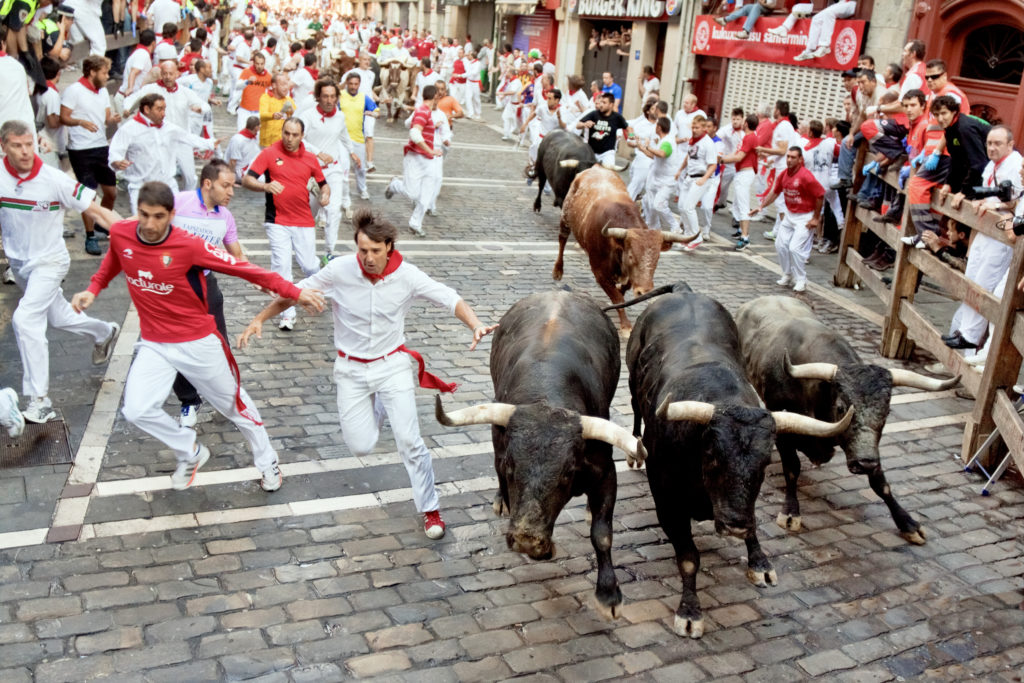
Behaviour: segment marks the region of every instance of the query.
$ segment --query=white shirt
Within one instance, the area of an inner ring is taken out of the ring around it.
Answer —
[[[173,43],[169,43],[161,39],[155,46],[152,57],[152,65],[155,67],[159,66],[163,61],[178,61],[178,51]]]
[[[333,158],[334,162],[328,166],[321,162],[321,166],[325,168],[335,168],[335,163],[343,170],[349,167],[349,158],[352,151],[351,141],[347,129],[346,119],[340,110],[335,112],[333,116],[328,117],[321,114],[318,107],[313,107],[301,111],[298,115],[305,125],[305,132],[302,140],[308,151],[314,154],[325,153]]]
[[[678,111],[674,118],[675,134],[677,140],[683,139],[685,144],[692,136],[692,121],[697,115],[707,117],[703,110],[698,108],[689,113],[682,109]]]
[[[585,91],[581,88],[567,97],[563,97],[563,104],[575,120],[593,108],[592,100],[588,97]]]
[[[568,119],[564,110],[564,106],[560,104],[554,111],[549,110],[547,102],[541,102],[536,109],[536,118],[539,123],[542,136],[556,129],[561,128]],[[561,114],[561,119],[558,118]]]
[[[340,83],[343,88],[347,81],[349,74],[355,74],[360,77],[359,86],[359,93],[369,96],[373,99],[373,88],[375,84],[376,77],[374,73],[371,69],[366,69],[354,68],[350,70],[341,78]]]
[[[163,96],[166,102],[166,121],[185,130],[189,128],[189,117],[192,106],[198,106],[204,114],[210,111],[210,106],[208,102],[203,100],[192,90],[179,86],[172,92],[168,91],[161,82],[147,84],[136,93],[125,100],[124,106],[126,111],[133,109],[137,101],[147,94],[154,93]]]
[[[835,157],[836,140],[831,137],[823,138],[813,149],[807,149],[808,141],[802,140],[801,144],[804,148],[803,154],[805,166],[811,172],[822,187],[826,189],[830,187],[830,176]]]
[[[112,162],[126,160],[133,162],[122,173],[129,184],[140,184],[150,181],[162,181],[175,188],[176,155],[167,152],[177,143],[183,142],[197,148],[208,150],[213,149],[213,140],[208,140],[197,137],[181,127],[166,121],[159,127],[139,122],[133,117],[122,125],[111,140],[109,148],[108,162],[113,169]]]
[[[225,157],[228,162],[235,161],[235,174],[238,181],[242,179],[246,169],[252,161],[261,151],[258,140],[258,135],[254,138],[249,138],[237,132],[230,140],[225,153]]]
[[[642,85],[643,93],[641,101],[644,102],[654,93],[660,91],[660,79],[654,77],[649,80],[645,79]]]
[[[515,102],[519,93],[522,88],[522,82],[518,79],[511,79],[504,87],[501,91],[501,94],[507,94],[508,96],[504,98],[504,111],[509,112],[513,112],[517,105]]]
[[[308,107],[313,100],[313,93],[315,81],[306,67],[300,67],[293,72],[291,77],[292,83],[292,94],[298,111]]]
[[[651,145],[652,148],[661,149],[667,144],[670,150],[667,156],[663,158],[656,156],[650,160],[652,164],[648,176],[647,185],[652,188],[666,184],[675,183],[674,176],[680,165],[678,149],[671,132],[659,140],[655,140]],[[646,158],[646,154],[640,153],[637,157],[642,156]]]
[[[626,121],[633,130],[634,138],[634,142],[644,141],[653,146],[657,143],[656,125],[645,117],[641,115],[632,120]],[[650,165],[654,160],[638,150],[633,161],[633,166],[639,166],[641,169]]]
[[[176,24],[180,23],[181,18],[182,6],[173,0],[153,0],[148,12],[151,23],[151,27],[160,37],[165,23],[172,23]]]
[[[334,341],[336,349],[357,358],[372,359],[388,354],[405,343],[405,316],[416,298],[426,299],[444,308],[452,315],[460,298],[455,290],[432,279],[406,260],[391,274],[374,284],[364,276],[354,254],[337,257],[315,274],[297,283],[298,288],[318,288],[331,300],[334,323]]]
[[[776,148],[780,147],[779,143],[784,141],[786,148],[798,143],[799,139],[792,125],[787,118],[782,118],[774,128],[771,140],[771,147]],[[776,173],[786,170],[786,153],[784,152],[780,155],[773,157],[773,162]]]
[[[142,47],[138,47],[131,54],[125,62],[125,66],[122,83],[119,92],[126,96],[138,91],[141,87],[146,75],[153,68],[152,58],[148,50]],[[127,90],[127,82],[133,70],[138,70],[131,90]]]
[[[252,54],[253,47],[243,39],[239,40],[235,47],[233,59],[233,64],[234,68],[243,69],[251,64]]]
[[[722,142],[723,156],[733,154],[738,149],[742,142],[744,135],[742,128],[735,130],[730,122],[720,128],[717,132],[717,136]]]
[[[61,105],[70,109],[72,118],[91,122],[98,128],[94,133],[81,126],[73,126],[68,128],[68,150],[85,150],[107,146],[106,129],[106,114],[111,105],[109,95],[105,87],[96,92],[76,81],[68,86],[62,94]]]
[[[52,259],[69,258],[63,238],[65,207],[81,212],[88,208],[95,197],[95,191],[75,181],[58,169],[44,164],[33,179],[17,184],[18,179],[10,174],[5,167],[0,167],[0,225],[2,232],[4,250],[9,259],[25,262],[38,259]]]
[[[1024,188],[1021,181],[1020,172],[1023,160],[1021,154],[1014,150],[996,166],[995,162],[990,160],[984,169],[982,175],[982,185],[989,188],[994,188],[1005,181],[1010,181],[1013,186],[1015,196],[1019,197]],[[988,197],[984,201],[989,204],[996,205],[1000,203],[999,199],[995,197]]]
[[[194,73],[189,73],[177,79],[179,86],[186,88],[196,93],[199,98],[204,102],[208,102],[213,93],[214,81],[213,77],[209,77],[204,81],[200,80],[199,76]]]
[[[715,164],[717,161],[717,150],[714,142],[711,137],[705,134],[694,145],[687,145],[686,153],[689,160],[683,174],[689,176],[702,176],[707,170],[708,166]]]
[[[50,115],[57,115],[59,118],[61,102],[60,93],[55,89],[49,87],[37,98],[38,110],[38,115],[36,123],[38,129],[45,130],[47,134],[51,136],[56,144],[59,152],[63,152],[66,148],[66,127],[59,125],[54,129],[46,128],[46,118]]]
[[[441,78],[437,72],[431,70],[429,75],[422,71],[417,75],[415,80],[416,92],[416,102],[417,106],[422,103],[423,97],[423,90],[428,85],[435,85]]]
[[[481,79],[481,65],[478,59],[471,60],[465,57],[463,61],[465,69],[467,81],[480,83]],[[479,84],[475,87],[479,88]]]

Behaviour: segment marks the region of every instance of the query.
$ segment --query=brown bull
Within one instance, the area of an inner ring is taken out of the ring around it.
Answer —
[[[564,201],[560,220],[559,251],[552,275],[555,280],[560,280],[563,272],[563,252],[570,231],[589,258],[591,269],[599,286],[606,292],[613,304],[623,304],[625,291],[631,289],[636,297],[653,289],[653,277],[661,252],[670,249],[673,242],[685,243],[696,237],[684,238],[681,234],[648,229],[635,203],[630,198],[625,185],[616,173],[598,165],[577,174]],[[618,309],[621,331],[630,331],[631,325],[623,309]]]

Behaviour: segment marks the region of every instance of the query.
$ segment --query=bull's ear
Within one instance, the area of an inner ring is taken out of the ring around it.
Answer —
[[[660,249],[661,252],[665,252],[671,250],[672,246],[671,242],[662,241],[662,243]]]

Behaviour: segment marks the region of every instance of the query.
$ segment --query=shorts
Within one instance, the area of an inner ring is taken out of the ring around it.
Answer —
[[[108,158],[109,150],[108,145],[84,150],[68,150],[69,161],[77,180],[88,188],[95,189],[100,185],[113,187],[116,183],[116,174],[108,165]]]
[[[35,8],[34,3],[27,2],[24,0],[14,0],[9,12],[3,19],[3,23],[12,31],[18,31],[28,23],[32,18],[35,12]]]

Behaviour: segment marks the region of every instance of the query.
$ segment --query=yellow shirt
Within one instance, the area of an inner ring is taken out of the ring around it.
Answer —
[[[259,108],[261,124],[260,135],[260,147],[266,147],[280,140],[282,136],[282,130],[285,119],[273,119],[274,113],[283,112],[292,116],[296,110],[294,101],[290,96],[286,98],[277,98],[268,91],[261,95],[259,103]]]
[[[341,112],[345,117],[348,134],[352,141],[358,143],[364,143],[365,139],[363,130],[366,96],[362,93],[357,93],[355,96],[349,95],[347,91],[342,91],[339,100],[339,107]]]

